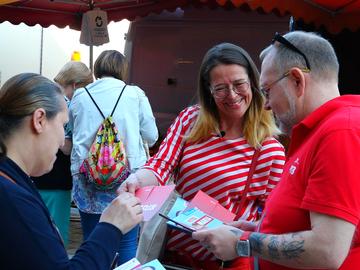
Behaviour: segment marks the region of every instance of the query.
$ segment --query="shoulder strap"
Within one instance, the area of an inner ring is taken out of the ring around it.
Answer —
[[[99,111],[103,118],[104,119],[106,118],[95,101],[90,93],[86,87],[84,87],[86,91],[95,105],[98,110]],[[125,84],[119,96],[111,113],[110,116],[113,116],[113,114],[122,95],[124,90],[127,85]]]
[[[252,177],[256,167],[258,158],[260,154],[260,150],[259,149],[255,149],[255,151],[253,155],[250,169],[247,177],[246,184],[246,185],[244,189],[243,195],[239,204],[238,211],[236,219],[237,221],[240,217],[240,212],[243,208],[245,201],[247,197],[247,193],[252,179]]]
[[[124,87],[123,87],[121,92],[119,96],[113,109],[110,115],[111,116],[113,116],[114,112],[121,97],[123,93],[125,88],[126,88],[127,85],[125,83]]]
[[[105,119],[105,116],[104,115],[95,101],[92,96],[89,92],[87,88],[85,87],[84,87],[86,91],[95,105],[98,110],[104,119]]]
[[[6,174],[4,172],[0,171],[0,176],[2,176],[8,180],[15,184],[17,184],[15,181]]]

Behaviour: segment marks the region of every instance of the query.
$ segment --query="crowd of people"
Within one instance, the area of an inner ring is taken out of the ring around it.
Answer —
[[[338,87],[339,64],[333,46],[318,34],[299,31],[293,31],[284,35],[276,34],[271,44],[261,52],[261,74],[247,52],[235,44],[225,43],[218,44],[209,49],[203,58],[199,71],[197,91],[198,103],[182,110],[169,128],[157,152],[148,159],[144,142],[151,146],[158,140],[158,131],[149,100],[142,89],[127,82],[127,60],[120,52],[113,50],[103,51],[94,64],[94,74],[81,62],[69,62],[60,71],[53,81],[35,73],[23,73],[10,78],[0,89],[0,207],[3,218],[0,224],[0,265],[6,269],[108,269],[116,264],[121,264],[136,256],[139,225],[143,218],[141,204],[134,192],[143,186],[175,184],[175,188],[182,198],[189,201],[201,190],[215,199],[236,216],[235,222],[212,229],[199,230],[190,235],[170,229],[162,262],[192,269],[339,269],[343,270],[360,268],[360,241],[358,231],[360,216],[360,186],[356,184],[360,176],[357,170],[357,149],[360,145],[360,96],[341,96]],[[97,189],[81,171],[81,165],[86,158],[103,117],[111,113],[126,150],[129,174],[125,181],[105,190]],[[69,258],[66,249],[68,241],[70,206],[71,199],[79,209],[84,241],[73,257]],[[291,141],[286,151],[278,139],[281,134],[289,136]]]

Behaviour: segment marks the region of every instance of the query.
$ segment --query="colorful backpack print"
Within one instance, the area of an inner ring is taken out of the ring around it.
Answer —
[[[96,134],[95,139],[91,146],[87,157],[83,162],[80,168],[80,173],[84,173],[89,182],[93,183],[95,187],[101,190],[105,190],[112,189],[118,185],[128,177],[129,173],[128,163],[124,145],[120,138],[117,128],[112,118],[114,112],[126,86],[125,84],[110,115],[106,118],[85,86],[86,93],[87,92],[104,119],[99,128]]]

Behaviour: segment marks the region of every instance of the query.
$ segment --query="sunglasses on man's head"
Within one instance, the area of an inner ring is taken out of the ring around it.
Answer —
[[[272,40],[272,45],[274,42],[278,42],[285,46],[287,48],[301,55],[304,59],[306,63],[306,67],[310,72],[310,64],[306,56],[301,50],[296,47],[290,42],[285,38],[277,32],[276,33],[273,39]]]

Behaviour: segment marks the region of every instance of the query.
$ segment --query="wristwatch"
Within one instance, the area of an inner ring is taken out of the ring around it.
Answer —
[[[236,246],[236,252],[239,257],[250,257],[251,255],[251,248],[249,238],[252,232],[248,231],[244,231],[239,240],[237,241]]]

